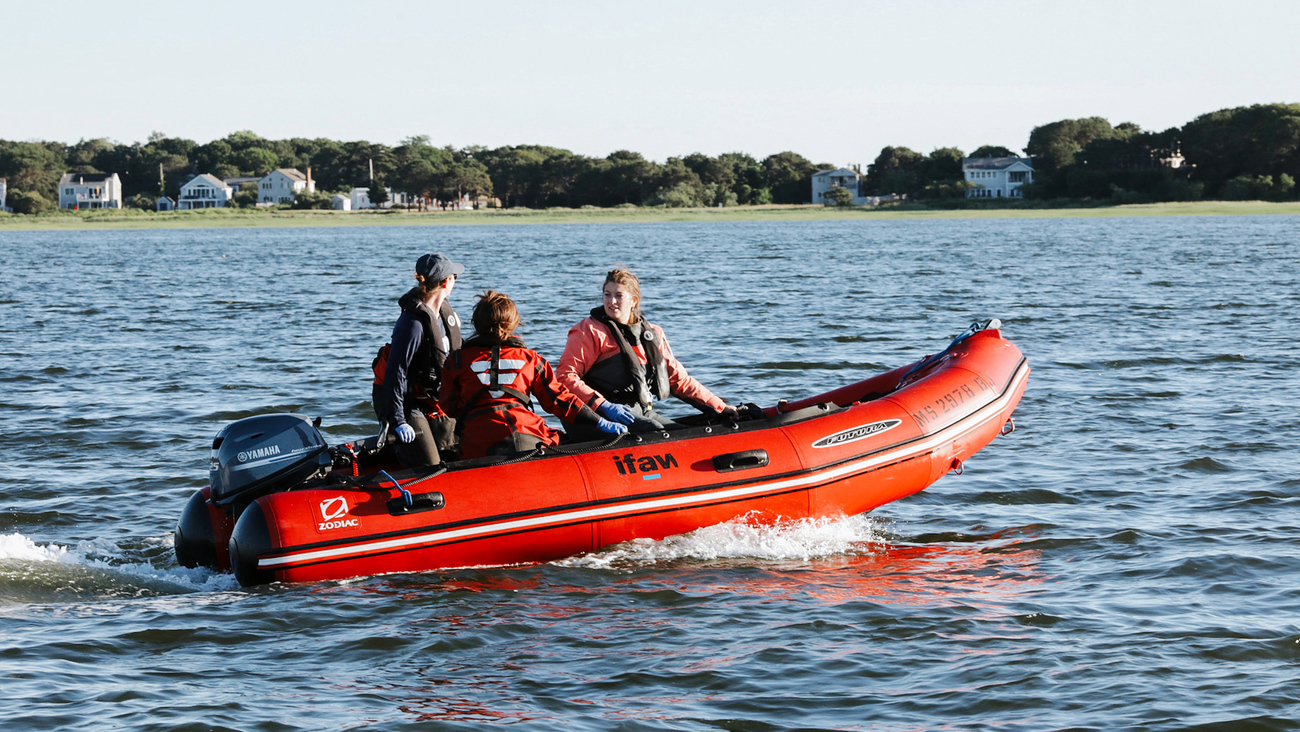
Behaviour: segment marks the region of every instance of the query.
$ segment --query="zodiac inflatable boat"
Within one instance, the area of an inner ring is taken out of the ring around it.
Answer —
[[[495,457],[453,462],[421,470],[384,470],[381,438],[331,447],[307,417],[281,414],[252,417],[227,425],[212,442],[211,485],[193,494],[175,530],[175,549],[181,565],[232,569],[241,585],[318,581],[374,574],[550,561],[637,538],[661,538],[742,517],[761,523],[858,514],[924,489],[1014,426],[1011,415],[1025,389],[1030,369],[1018,348],[1002,337],[997,320],[973,325],[940,354],[832,391],[758,410],[739,422],[702,423],[669,432],[629,435],[611,441],[545,448],[510,459]]]

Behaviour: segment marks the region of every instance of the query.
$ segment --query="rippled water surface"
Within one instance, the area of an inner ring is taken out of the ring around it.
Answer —
[[[0,730],[353,730],[515,728],[593,730],[1300,729],[1300,369],[1300,219],[1266,217],[0,233]],[[624,262],[643,274],[644,305],[694,375],[730,401],[769,402],[819,392],[934,353],[972,320],[996,316],[1035,368],[1011,436],[997,439],[956,476],[864,517],[762,528],[731,524],[539,566],[375,577],[341,582],[241,590],[230,577],[176,566],[170,532],[188,495],[205,484],[207,445],[223,423],[256,413],[292,411],[321,416],[332,442],[371,434],[369,360],[388,334],[418,254],[442,250],[467,263],[454,298],[466,314],[474,291],[495,286],[520,302],[528,344],[557,361],[567,329],[597,303],[604,269]]]

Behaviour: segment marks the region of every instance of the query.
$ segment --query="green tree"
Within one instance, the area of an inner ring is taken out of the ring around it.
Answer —
[[[1063,120],[1036,127],[1031,132],[1026,151],[1033,159],[1036,173],[1051,175],[1073,164],[1076,156],[1092,140],[1116,137],[1116,131],[1105,118],[1098,117]]]
[[[52,197],[57,200],[57,184],[66,167],[61,152],[56,150],[56,146],[49,143],[0,141],[0,178],[5,176],[11,197],[18,192],[36,193],[43,202]]]
[[[15,214],[39,214],[55,210],[55,204],[44,196],[38,191],[31,191],[19,190],[9,192],[8,199]]]
[[[250,186],[246,188],[242,187],[235,192],[231,200],[231,206],[237,208],[254,208],[258,202],[258,194],[255,187]]]
[[[648,203],[653,206],[661,206],[669,208],[683,208],[702,207],[699,188],[688,183],[680,182],[668,187],[660,188],[652,197]]]
[[[486,167],[483,163],[468,155],[464,155],[460,160],[455,161],[448,171],[448,189],[455,194],[456,199],[468,198],[477,209],[480,198],[491,195],[493,191],[493,184]]]
[[[268,149],[260,147],[250,147],[239,151],[234,154],[231,161],[234,166],[239,169],[242,175],[251,176],[259,176],[264,175],[279,167],[279,157]]]
[[[523,205],[533,197],[532,192],[536,189],[538,176],[546,159],[546,154],[540,149],[530,146],[504,147],[479,152],[477,159],[485,165],[495,192],[505,208],[514,207]]]
[[[949,184],[963,179],[962,161],[965,156],[962,150],[954,147],[937,148],[929,154],[920,166],[920,173],[922,180],[922,187],[937,184]]]
[[[123,203],[124,207],[152,211],[156,209],[158,198],[144,193],[140,193],[126,198]]]
[[[992,146],[986,145],[978,148],[971,153],[969,157],[973,158],[994,157],[992,158],[1003,157],[1017,157],[1016,153],[1007,148],[1000,146]]]
[[[320,191],[315,191],[309,192],[304,190],[295,194],[291,208],[297,210],[330,210],[332,203],[332,196],[328,193]]]
[[[849,189],[843,187],[837,186],[826,192],[823,197],[829,201],[828,205],[832,204],[839,207],[845,207],[851,205],[854,195]]]
[[[389,198],[385,184],[382,180],[374,179],[369,181],[368,197],[371,204],[375,207],[379,207],[388,202]]]
[[[885,146],[869,166],[866,178],[865,191],[873,195],[880,195],[913,193],[921,188],[923,179],[922,170],[925,160],[925,156],[906,147]]]
[[[797,153],[787,151],[768,156],[760,163],[762,187],[769,189],[772,202],[786,204],[808,203],[811,199],[811,178],[818,170],[816,165]]]
[[[1260,176],[1273,176],[1276,181],[1284,173],[1293,179],[1300,175],[1300,104],[1267,104],[1226,109],[1199,116],[1184,126],[1181,131],[1182,149],[1188,163],[1194,166],[1194,179],[1205,183],[1212,193],[1243,176],[1254,179]],[[1237,182],[1223,194],[1241,195],[1244,184]]]

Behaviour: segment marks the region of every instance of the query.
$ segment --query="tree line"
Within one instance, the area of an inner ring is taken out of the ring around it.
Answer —
[[[1034,182],[1021,188],[1026,199],[1105,200],[1120,203],[1191,201],[1207,198],[1231,200],[1292,200],[1297,197],[1296,178],[1300,176],[1300,104],[1272,104],[1226,109],[1199,116],[1185,125],[1158,132],[1145,131],[1131,121],[1113,125],[1102,117],[1061,120],[1033,128],[1023,152],[1033,161]],[[868,195],[905,192],[915,199],[965,198],[966,188],[961,171],[962,150],[944,147],[925,155],[904,147],[886,147],[869,167],[863,187]],[[1014,153],[1005,147],[987,146],[975,150],[969,157],[1011,157]]]
[[[372,201],[382,202],[385,186],[427,199],[443,201],[496,197],[503,206],[532,208],[637,205],[681,207],[808,202],[812,174],[831,165],[817,165],[794,152],[781,152],[759,160],[743,153],[728,153],[713,157],[697,153],[659,163],[624,149],[598,159],[558,148],[535,145],[455,148],[434,146],[425,135],[408,138],[395,147],[363,141],[345,142],[323,139],[269,140],[244,130],[205,144],[155,133],[144,143],[122,144],[99,138],[72,143],[0,141],[0,176],[8,179],[9,203],[18,213],[42,213],[57,205],[57,182],[63,173],[118,173],[127,205],[150,209],[159,195],[176,196],[181,185],[197,174],[209,173],[221,179],[260,176],[276,168],[310,169],[318,194],[300,194],[294,206],[328,208],[331,192],[347,192],[354,187],[371,187]],[[235,205],[255,205],[257,192],[251,188],[235,195]]]
[[[710,156],[698,153],[657,162],[623,149],[604,157],[586,157],[561,148],[533,145],[459,148],[434,146],[425,136],[410,137],[397,145],[298,138],[273,141],[244,130],[205,144],[155,133],[144,143],[123,144],[99,138],[76,143],[0,141],[0,177],[8,178],[8,204],[20,213],[41,213],[57,205],[57,183],[63,172],[118,173],[128,205],[151,209],[158,195],[176,196],[180,186],[196,174],[210,173],[220,178],[261,176],[276,168],[311,169],[319,194],[299,196],[296,207],[329,207],[329,194],[368,185],[375,199],[382,199],[384,186],[437,201],[494,197],[505,207],[721,206],[810,202],[812,174],[836,166],[816,163],[788,150],[759,160],[741,152]],[[1199,116],[1182,127],[1153,133],[1128,122],[1115,125],[1100,117],[1061,120],[1033,128],[1024,150],[1034,164],[1034,182],[1023,187],[1025,198],[1130,202],[1217,199],[1295,199],[1300,171],[1300,104],[1270,104],[1227,109]],[[965,152],[948,146],[923,154],[904,147],[886,146],[868,167],[860,192],[866,195],[905,194],[915,201],[964,200],[968,187],[960,168]],[[974,150],[969,157],[1015,156],[1009,148],[987,145]],[[236,195],[236,204],[254,205],[255,189]],[[1185,165],[1170,166],[1180,156]]]

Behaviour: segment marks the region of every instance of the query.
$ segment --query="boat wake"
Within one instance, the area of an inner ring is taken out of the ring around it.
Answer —
[[[111,597],[116,598],[143,597],[235,589],[239,586],[231,574],[219,574],[207,569],[189,569],[173,566],[172,535],[143,539],[138,547],[122,548],[107,540],[84,541],[72,546],[54,544],[40,545],[20,533],[0,534],[0,603],[36,603]]]
[[[873,554],[885,549],[887,537],[881,523],[865,514],[850,517],[793,520],[774,524],[760,524],[743,518],[659,540],[639,539],[612,546],[593,553],[556,561],[552,565],[579,568],[624,570],[684,561],[757,560],[764,562],[807,561],[824,558]]]

